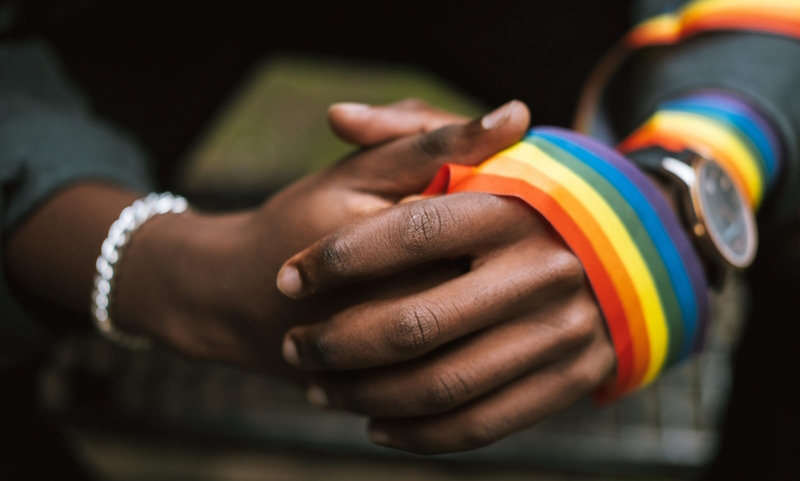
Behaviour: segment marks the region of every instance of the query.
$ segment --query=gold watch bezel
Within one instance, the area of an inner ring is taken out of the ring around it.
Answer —
[[[661,165],[662,169],[668,176],[678,180],[682,186],[683,208],[687,222],[687,226],[699,250],[715,264],[719,266],[741,270],[751,265],[755,257],[758,246],[758,233],[753,211],[738,185],[730,179],[744,208],[743,212],[744,222],[750,238],[745,254],[739,255],[733,253],[728,245],[719,237],[719,233],[714,229],[709,228],[705,207],[700,191],[700,183],[696,181],[701,177],[701,172],[712,164],[717,166],[730,177],[722,165],[715,161],[691,151],[691,157],[686,162],[668,156],[662,159]]]

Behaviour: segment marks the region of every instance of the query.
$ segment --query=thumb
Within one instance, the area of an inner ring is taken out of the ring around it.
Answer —
[[[376,106],[354,103],[339,103],[331,105],[328,110],[328,121],[334,133],[343,140],[360,147],[369,147],[410,135],[425,133],[450,124],[463,124],[470,120],[465,117],[435,108],[418,99],[406,99],[389,105]]]
[[[441,166],[447,163],[475,165],[518,142],[527,130],[530,118],[527,106],[521,101],[513,100],[478,119],[459,125],[448,125],[429,132],[401,138],[358,154],[337,165],[336,169],[349,180],[350,185],[360,190],[396,200],[412,194],[418,194],[427,186]]]

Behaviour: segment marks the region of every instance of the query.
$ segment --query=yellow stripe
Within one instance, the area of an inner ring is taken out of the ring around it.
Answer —
[[[578,199],[597,221],[616,251],[629,274],[643,309],[650,347],[650,362],[641,385],[649,383],[661,370],[665,361],[669,337],[663,307],[653,278],[638,248],[625,227],[614,211],[600,195],[584,180],[568,168],[554,160],[534,145],[526,143],[519,143],[497,155],[507,157],[528,165],[557,184],[562,186]],[[507,170],[494,163],[490,159],[477,168],[478,172],[508,177]],[[534,186],[538,184],[536,177],[527,175],[521,179]]]
[[[717,122],[707,117],[691,113],[671,111],[658,111],[648,122],[648,127],[659,132],[668,132],[698,143],[712,146],[728,154],[733,166],[740,174],[746,183],[743,187],[752,205],[757,208],[760,204],[764,191],[764,182],[757,165],[757,161],[751,154],[747,147],[739,138]],[[714,158],[713,152],[700,152],[698,153]]]
[[[679,14],[682,18],[685,21],[712,13],[722,12],[744,8],[756,7],[762,13],[766,15],[771,14],[785,15],[800,12],[800,5],[794,0],[699,0],[691,2],[681,9]]]
[[[679,16],[668,13],[655,16],[648,19],[636,27],[637,29],[642,28],[646,28],[651,32],[658,32],[664,34],[673,34],[681,28]]]

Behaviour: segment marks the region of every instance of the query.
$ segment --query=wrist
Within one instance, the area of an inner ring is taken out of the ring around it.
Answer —
[[[188,352],[199,355],[206,355],[202,347],[219,335],[223,325],[222,320],[257,315],[257,311],[243,298],[241,261],[247,241],[247,228],[249,213],[225,215],[210,215],[188,211],[182,214],[167,214],[151,218],[132,236],[119,265],[115,289],[114,314],[121,328],[141,332]]]
[[[109,227],[118,217],[121,211],[142,195],[113,185],[96,182],[86,182],[71,186],[56,194],[32,214],[29,219],[10,234],[4,246],[9,278],[21,289],[34,296],[83,315],[87,313],[89,297],[93,287],[92,279],[96,273],[95,264],[102,242],[107,235]]]
[[[618,149],[625,154],[650,147],[660,147],[670,151],[678,152],[689,150],[713,159],[721,165],[754,209],[758,209],[765,196],[777,180],[783,160],[783,148],[781,140],[772,122],[748,101],[731,92],[711,90],[704,90],[685,94],[659,104],[651,116],[619,144]]]
[[[642,172],[648,180],[653,184],[664,199],[672,212],[677,218],[681,218],[680,207],[678,201],[677,194],[673,185],[666,181],[661,177],[650,172],[644,171]]]

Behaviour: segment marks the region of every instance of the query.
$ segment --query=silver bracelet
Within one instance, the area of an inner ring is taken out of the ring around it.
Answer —
[[[100,334],[108,340],[132,350],[146,350],[152,346],[152,341],[148,337],[124,332],[117,327],[110,316],[113,289],[115,281],[115,268],[119,263],[123,247],[129,242],[131,234],[148,220],[156,215],[170,213],[181,213],[187,210],[188,204],[185,198],[166,192],[161,194],[151,193],[146,197],[136,200],[131,206],[124,208],[119,217],[111,226],[107,237],[102,244],[101,253],[96,262],[97,273],[94,280],[95,288],[92,293],[91,313],[96,327]]]

